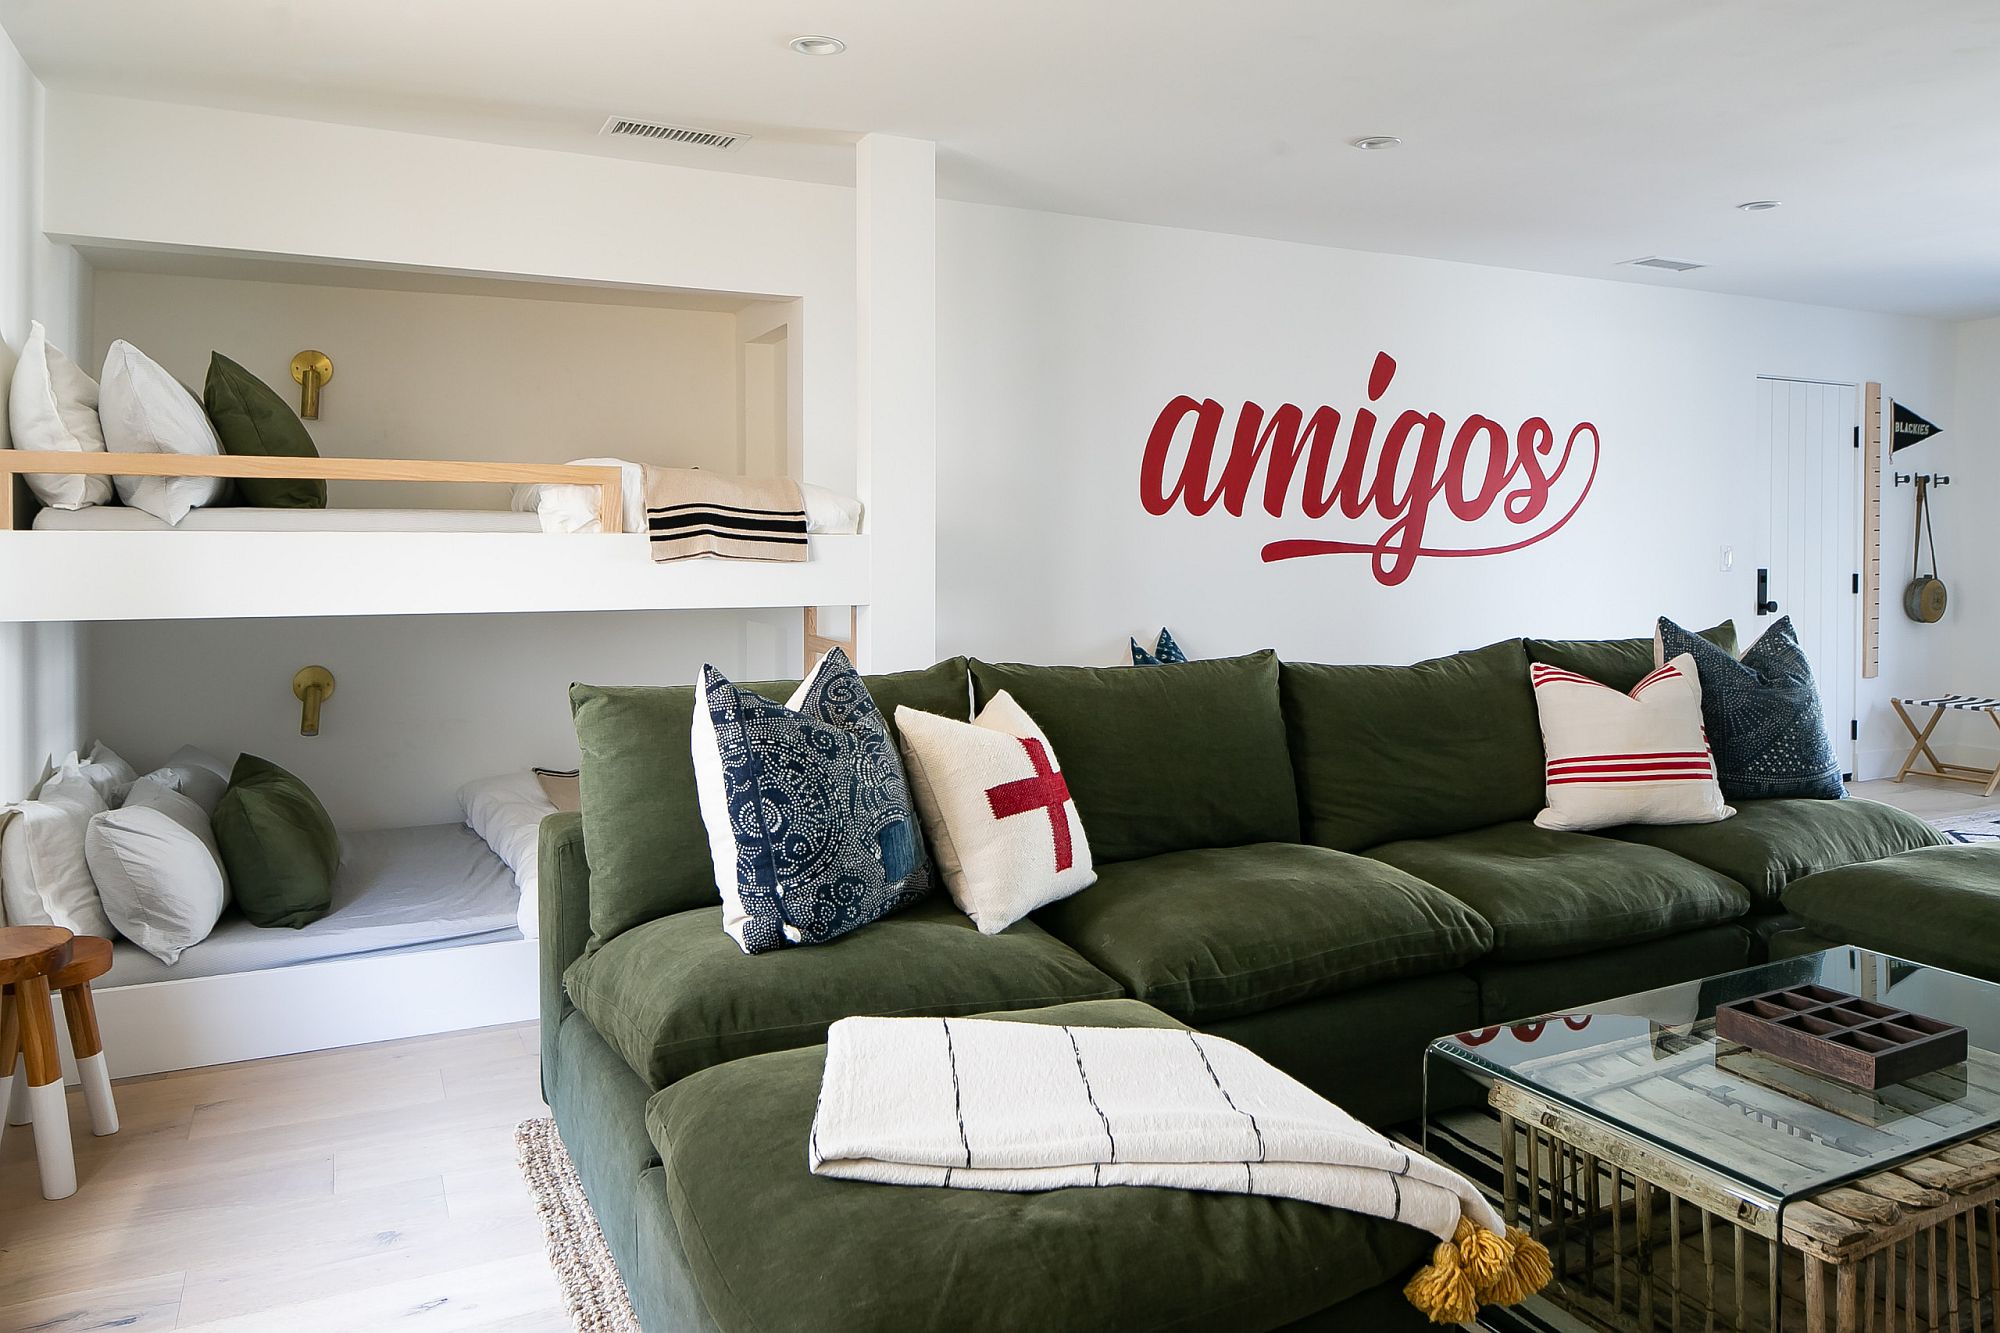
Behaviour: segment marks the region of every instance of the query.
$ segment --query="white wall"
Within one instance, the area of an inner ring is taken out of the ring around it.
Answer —
[[[75,350],[85,343],[89,272],[69,247],[52,245],[41,235],[43,90],[8,39],[0,31],[0,390],[10,383],[15,354],[25,338],[30,319],[40,319],[57,345]],[[79,691],[79,637],[74,626],[0,624],[0,803],[25,796],[48,759],[84,742]],[[0,445],[6,444],[6,426],[0,421]]]
[[[707,661],[740,680],[798,676],[801,616],[796,610],[100,623],[89,627],[89,705],[92,730],[145,771],[183,744],[196,744],[228,760],[248,749],[303,776],[342,827],[370,829],[461,819],[455,791],[467,780],[534,766],[575,767],[578,755],[566,697],[569,683],[688,684]],[[309,663],[327,666],[336,676],[336,695],[325,704],[318,737],[299,736],[300,705],[289,689],[293,673]]]
[[[1932,493],[1941,575],[1949,590],[1946,614],[1937,625],[1912,628],[1944,645],[1942,665],[1924,688],[1925,693],[1955,692],[2000,695],[2000,583],[1994,576],[1993,496],[2000,495],[2000,318],[1955,325],[1956,379],[1954,398],[1933,412],[1914,399],[1909,405],[1941,427],[1941,434],[1898,455],[1895,466],[1903,472],[1944,472],[1952,484]],[[2000,734],[1986,717],[1969,715],[1945,718],[1936,734],[1946,758],[1989,766],[2000,761]],[[1885,559],[1885,580],[1899,593],[1908,574],[1909,546],[1905,545]],[[1899,505],[1912,505],[1908,486],[1896,492]]]
[[[1879,381],[1912,403],[1945,401],[1952,378],[1950,330],[1935,323],[964,204],[939,204],[938,650],[1051,661],[1118,662],[1128,636],[1168,625],[1195,656],[1274,647],[1296,659],[1405,662],[1514,635],[1603,636],[1645,634],[1660,613],[1695,625],[1729,616],[1754,635],[1754,572],[1766,533],[1768,478],[1757,453],[1756,375]],[[1140,456],[1157,414],[1175,396],[1333,408],[1351,423],[1379,351],[1395,356],[1399,370],[1377,408],[1386,424],[1406,408],[1440,413],[1453,425],[1478,412],[1511,426],[1539,413],[1561,432],[1589,420],[1602,435],[1601,465],[1587,499],[1562,531],[1513,555],[1425,560],[1397,587],[1377,583],[1364,556],[1336,555],[1263,564],[1259,549],[1273,539],[1375,536],[1382,527],[1262,513],[1150,516],[1139,502]],[[1887,694],[1935,686],[1937,641],[1889,610],[1884,610],[1883,675],[1862,691],[1862,773],[1875,772],[1898,747]],[[1891,496],[1885,523],[1886,568],[1908,544],[1910,517]],[[1723,545],[1736,548],[1735,572],[1718,570]]]
[[[293,354],[309,347],[327,353],[336,367],[317,420],[306,424],[321,452],[329,456],[442,458],[545,462],[600,455],[734,472],[739,456],[735,314],[631,304],[238,280],[98,269],[92,323],[97,363],[114,338],[129,340],[200,394],[212,350],[229,356],[297,402],[289,367]],[[345,506],[507,508],[509,487],[334,482],[332,503]]]

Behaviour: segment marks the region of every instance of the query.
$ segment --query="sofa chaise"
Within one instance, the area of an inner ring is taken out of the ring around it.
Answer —
[[[581,813],[553,816],[541,828],[543,1089],[646,1329],[1389,1328],[1422,1324],[1398,1289],[1429,1244],[1409,1228],[1285,1201],[1138,1189],[1004,1196],[827,1181],[807,1173],[804,1147],[827,1027],[848,1014],[1013,1015],[1028,1021],[1192,1026],[1239,1042],[1367,1121],[1386,1126],[1421,1114],[1424,1046],[1435,1036],[1732,969],[1764,956],[1768,937],[1799,929],[1782,901],[1794,880],[1943,843],[1926,823],[1867,800],[1747,802],[1724,824],[1564,833],[1539,829],[1544,764],[1528,663],[1544,660],[1626,689],[1651,669],[1651,641],[1564,642],[1515,639],[1407,667],[1296,664],[1270,654],[1147,668],[1040,667],[959,660],[867,680],[886,717],[901,703],[963,719],[1004,688],[1040,723],[1061,761],[1098,865],[1098,883],[993,937],[980,934],[943,893],[829,944],[746,957],[723,932],[688,751],[693,689],[574,687],[571,698],[583,757]],[[1729,625],[1707,635],[1734,649]]]

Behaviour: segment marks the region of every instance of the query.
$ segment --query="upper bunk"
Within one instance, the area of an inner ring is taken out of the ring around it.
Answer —
[[[302,411],[304,390],[285,374],[302,348],[326,353],[335,369],[306,425],[322,458],[69,455],[58,461],[77,472],[327,479],[329,507],[286,511],[227,504],[195,510],[173,526],[123,504],[64,511],[39,507],[16,474],[40,469],[52,456],[0,449],[0,621],[27,622],[799,607],[867,604],[871,600],[869,539],[858,520],[814,526],[806,559],[793,563],[707,558],[654,563],[645,532],[633,532],[632,473],[568,463],[600,456],[721,473],[807,478],[803,302],[798,298],[197,252],[80,245],[93,273],[89,343],[73,358],[93,376],[113,340],[131,341],[194,393],[213,351],[231,357]],[[596,488],[599,521],[587,532],[553,530],[510,489],[528,486]],[[852,458],[819,459],[833,491],[852,491]]]

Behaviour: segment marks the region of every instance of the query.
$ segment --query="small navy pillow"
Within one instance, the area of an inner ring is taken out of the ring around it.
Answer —
[[[1132,664],[1138,666],[1184,663],[1189,660],[1166,628],[1160,630],[1154,650],[1150,653],[1140,645],[1135,638],[1130,641]]]
[[[697,782],[725,908],[725,928],[746,953],[826,942],[916,902],[930,891],[930,873],[913,800],[896,743],[861,678],[840,650],[833,649],[785,706],[728,682],[712,665],[703,671],[704,708],[697,707],[693,740]]]
[[[1659,652],[1666,661],[1685,652],[1694,655],[1701,689],[1703,717],[1723,792],[1729,800],[1792,797],[1839,799],[1846,794],[1809,662],[1799,644],[1788,615],[1775,622],[1738,659],[1703,638],[1662,617],[1658,623]]]

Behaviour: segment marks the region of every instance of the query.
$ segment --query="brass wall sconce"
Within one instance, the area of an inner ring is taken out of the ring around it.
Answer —
[[[321,705],[335,693],[335,678],[325,666],[313,665],[299,669],[292,681],[293,694],[302,702],[301,736],[314,737],[319,734]]]
[[[300,416],[304,420],[318,419],[320,390],[333,376],[333,367],[330,358],[325,354],[316,350],[305,350],[295,355],[290,365],[291,377],[302,386]]]

